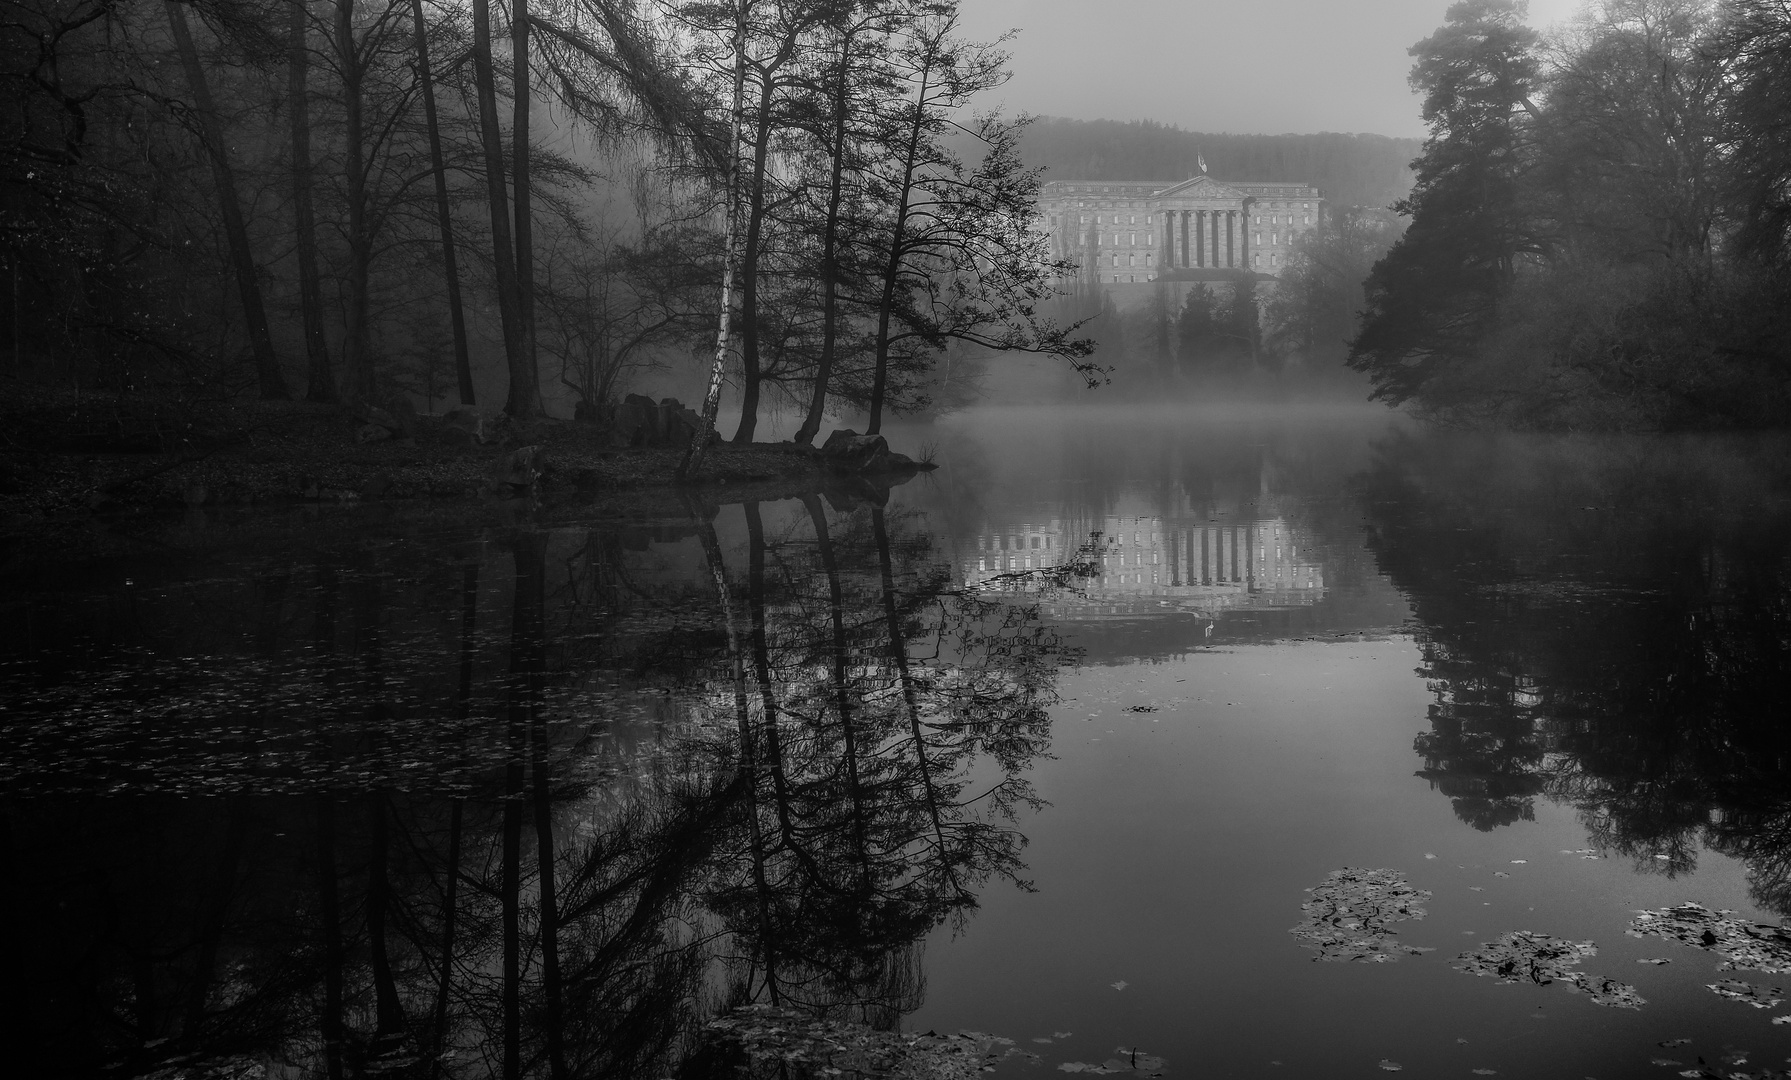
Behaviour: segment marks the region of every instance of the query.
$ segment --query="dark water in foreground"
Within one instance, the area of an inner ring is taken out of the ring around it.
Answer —
[[[0,755],[5,1055],[26,1076],[694,1076],[701,1025],[733,1004],[754,1000],[884,1028],[987,1031],[1015,1040],[1000,1074],[1041,1077],[1149,1062],[1163,1076],[1635,1076],[1788,1068],[1791,1006],[1755,1007],[1707,988],[1734,979],[1771,991],[1791,974],[1722,969],[1718,953],[1628,932],[1635,911],[1694,901],[1769,924],[1791,912],[1791,457],[1783,440],[1495,439],[1401,428],[1381,413],[1126,413],[1042,411],[980,413],[900,435],[909,450],[933,442],[942,469],[892,491],[676,507],[624,520],[579,506],[337,507],[117,524],[85,550],[8,551],[0,571]],[[1398,962],[1322,962],[1290,931],[1342,867],[1396,869],[1426,914],[1394,920]],[[1516,930],[1597,946],[1571,966],[1646,1001],[1625,1009],[1555,982],[1472,977],[1456,958]]]

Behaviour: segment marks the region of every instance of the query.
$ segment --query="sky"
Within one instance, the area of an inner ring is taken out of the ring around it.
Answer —
[[[1013,28],[1020,31],[1009,46],[1014,77],[992,97],[1013,110],[1080,119],[1154,120],[1198,131],[1253,133],[1341,131],[1416,137],[1424,134],[1418,100],[1406,82],[1412,62],[1406,50],[1441,25],[1449,0],[961,0],[966,36],[986,40]],[[1530,24],[1540,29],[1571,17],[1582,0],[1530,0]]]

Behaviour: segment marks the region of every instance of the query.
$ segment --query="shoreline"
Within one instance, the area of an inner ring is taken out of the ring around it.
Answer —
[[[138,410],[135,415],[106,414],[115,402],[82,403],[7,409],[0,419],[8,433],[0,445],[0,529],[15,535],[51,526],[55,521],[166,510],[399,501],[502,500],[523,497],[588,497],[655,491],[708,503],[718,494],[757,486],[875,498],[876,492],[932,466],[892,455],[872,461],[795,443],[713,443],[697,476],[681,480],[675,474],[686,450],[668,445],[616,446],[616,432],[588,422],[544,419],[522,425],[486,413],[472,428],[451,415],[401,417],[370,438],[367,410],[299,402],[224,403],[199,410]]]

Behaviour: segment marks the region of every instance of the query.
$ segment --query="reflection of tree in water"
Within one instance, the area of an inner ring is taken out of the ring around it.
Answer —
[[[1045,746],[1060,645],[1033,613],[955,593],[910,523],[873,506],[830,515],[813,499],[779,531],[748,506],[744,561],[724,550],[707,515],[659,527],[645,553],[625,532],[513,525],[446,556],[396,545],[299,558],[229,598],[256,628],[248,652],[220,660],[221,644],[165,643],[171,653],[215,658],[181,690],[228,701],[234,744],[207,755],[187,745],[160,760],[180,781],[179,794],[94,802],[78,777],[5,809],[4,854],[34,885],[6,896],[21,971],[5,1013],[33,1076],[261,1059],[314,1076],[636,1076],[668,1073],[691,1049],[696,1023],[716,1009],[753,999],[888,1027],[921,1002],[920,940],[942,922],[971,909],[988,879],[1022,873],[1012,812],[1035,801],[1023,773]],[[303,769],[257,763],[256,685],[266,691],[266,724],[303,743]],[[302,716],[280,676],[302,668],[310,701]],[[256,791],[257,768],[274,769],[277,795]],[[430,754],[414,756],[405,742],[428,727]],[[159,737],[178,735],[178,722],[158,713]],[[650,691],[665,705],[627,709]]]
[[[1415,741],[1428,779],[1453,800],[1462,819],[1483,829],[1529,817],[1530,799],[1539,794],[1577,806],[1595,844],[1662,873],[1689,871],[1700,843],[1746,860],[1754,899],[1777,912],[1791,913],[1791,731],[1782,724],[1791,656],[1791,564],[1785,507],[1761,495],[1779,484],[1767,454],[1752,445],[1668,441],[1585,443],[1433,437],[1389,441],[1359,487],[1377,561],[1414,603],[1432,692],[1431,729]]]

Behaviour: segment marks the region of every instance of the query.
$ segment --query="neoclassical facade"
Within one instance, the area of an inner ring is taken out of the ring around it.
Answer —
[[[1319,223],[1325,204],[1317,188],[1302,182],[1221,181],[1202,174],[1184,181],[1053,181],[1044,183],[1038,207],[1052,239],[1053,256],[1078,262],[1085,281],[1101,283],[1138,283],[1162,280],[1196,280],[1231,277],[1240,269],[1271,277],[1278,276],[1297,237]]]

